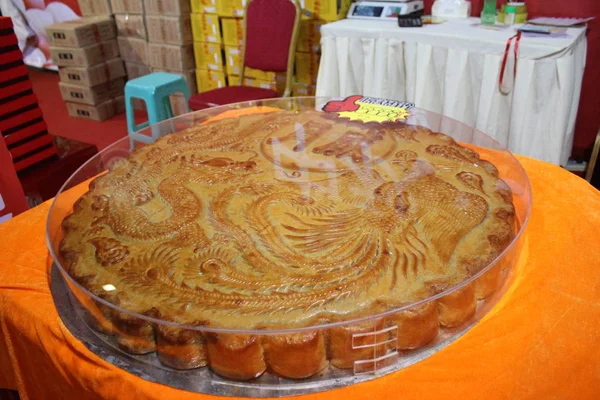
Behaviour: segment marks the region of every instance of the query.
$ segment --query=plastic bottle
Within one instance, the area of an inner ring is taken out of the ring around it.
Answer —
[[[513,25],[515,22],[516,14],[517,10],[516,6],[506,6],[505,11],[504,24],[507,25]]]
[[[496,22],[496,0],[484,0],[484,4],[481,16],[481,23],[488,25],[494,25]]]

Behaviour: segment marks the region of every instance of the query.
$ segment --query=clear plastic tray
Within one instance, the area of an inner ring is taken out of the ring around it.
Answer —
[[[147,128],[106,148],[80,168],[61,188],[50,209],[47,226],[48,246],[79,310],[84,310],[84,320],[100,339],[108,345],[131,354],[140,362],[163,372],[197,374],[197,378],[211,385],[192,385],[180,388],[196,391],[240,395],[297,394],[307,391],[324,390],[373,378],[408,366],[432,354],[457,338],[484,316],[510,286],[512,273],[518,264],[524,242],[523,232],[527,224],[531,206],[531,193],[528,178],[517,160],[494,140],[471,127],[437,114],[413,108],[404,122],[395,122],[400,127],[407,125],[422,127],[451,136],[456,142],[477,152],[482,159],[490,162],[498,169],[498,175],[511,190],[515,214],[514,238],[498,257],[472,275],[453,285],[441,287],[435,293],[405,304],[384,308],[373,306],[373,313],[363,309],[358,313],[317,321],[308,325],[248,327],[234,327],[199,324],[182,324],[150,313],[140,314],[111,300],[119,297],[97,295],[89,291],[68,274],[61,259],[59,247],[64,235],[61,224],[73,211],[73,205],[88,189],[90,181],[127,157],[135,149],[153,142],[160,137],[180,132],[203,123],[225,112],[260,107],[302,112],[309,110],[320,110],[328,101],[341,99],[304,97],[243,103],[209,109],[184,115]],[[376,161],[377,152],[390,153],[383,146],[370,155],[375,163],[386,163],[385,155]],[[373,166],[365,163],[352,166],[358,175]],[[118,288],[107,281],[104,290],[118,293]],[[291,180],[299,177],[289,170],[284,172]],[[163,383],[173,385],[173,381],[157,379]],[[226,139],[228,131],[217,133]],[[376,131],[379,124],[368,125]],[[220,389],[216,392],[211,390],[215,385]],[[348,124],[344,119],[335,123]]]

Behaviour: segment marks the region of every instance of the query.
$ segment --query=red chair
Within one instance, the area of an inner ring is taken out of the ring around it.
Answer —
[[[268,89],[245,86],[241,86],[244,79],[244,70],[246,66],[255,69],[272,72],[287,72],[286,81],[286,87],[282,97],[288,97],[291,90],[296,44],[299,30],[300,18],[300,8],[296,0],[250,0],[245,8],[244,29],[244,39],[242,55],[242,65],[239,85],[220,88],[197,94],[190,98],[189,105],[191,110],[198,110],[232,103],[281,97],[277,91]]]

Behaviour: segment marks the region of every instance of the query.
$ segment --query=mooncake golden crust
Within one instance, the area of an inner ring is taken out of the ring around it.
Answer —
[[[66,271],[87,290],[128,311],[184,325],[229,329],[301,328],[368,316],[419,301],[425,293],[433,295],[468,279],[494,260],[513,239],[515,222],[511,190],[498,176],[497,168],[448,136],[421,127],[398,124],[365,125],[335,120],[325,113],[307,111],[302,113],[284,112],[244,116],[196,126],[138,149],[90,184],[90,190],[77,201],[72,214],[64,220],[60,256]],[[365,353],[379,355],[389,347],[377,344],[373,349],[352,348],[353,331],[372,330],[377,321],[351,327],[306,331],[301,335],[262,337],[249,335],[203,334],[176,328],[158,327],[121,311],[94,312],[95,323],[114,333],[120,346],[133,353],[158,352],[160,360],[176,368],[193,368],[209,364],[216,372],[233,379],[252,379],[268,369],[285,377],[302,378],[319,372],[330,363],[347,369]],[[392,330],[380,335],[385,343],[395,342],[403,349],[421,347],[435,338],[437,327],[455,327],[467,321],[475,311],[476,299],[489,296],[499,281],[495,275],[432,303],[385,320],[380,328],[399,327],[395,341]],[[283,357],[286,345],[293,354],[305,354],[307,359],[291,362]],[[251,361],[244,366],[234,361],[241,357]]]

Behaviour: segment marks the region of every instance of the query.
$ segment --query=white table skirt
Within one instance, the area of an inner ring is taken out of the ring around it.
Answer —
[[[513,29],[494,31],[472,26],[477,20],[456,20],[420,28],[399,28],[395,21],[344,20],[322,26],[322,54],[316,92],[317,96],[345,97],[356,94],[413,102],[417,107],[443,114],[475,127],[491,136],[514,152],[565,166],[571,151],[586,54],[585,28],[570,28],[565,38],[537,37],[523,37],[520,42],[516,78],[513,83],[513,49],[504,76],[511,93],[503,95],[497,86],[507,39],[516,33]]]

